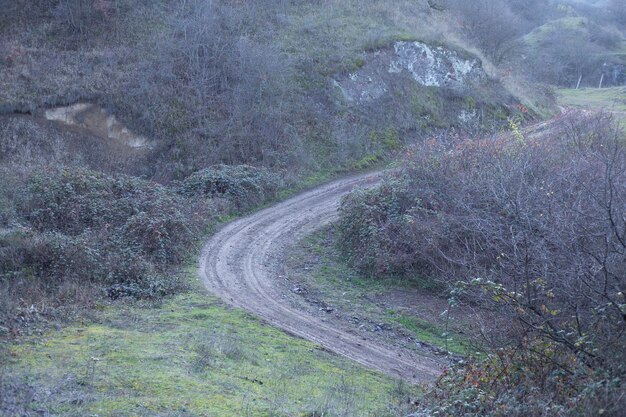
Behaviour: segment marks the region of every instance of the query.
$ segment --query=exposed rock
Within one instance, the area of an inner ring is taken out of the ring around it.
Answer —
[[[298,286],[296,286],[292,288],[292,292],[296,294],[304,294],[307,292],[306,288]]]
[[[371,101],[382,97],[388,90],[386,85],[382,78],[372,74],[358,72],[350,74],[348,79],[341,82],[334,80],[334,85],[340,89],[345,100],[350,102],[355,101],[359,103]]]
[[[471,83],[477,83],[487,78],[480,61],[475,58],[465,58],[455,51],[438,46],[433,47],[421,42],[413,42],[399,41],[394,43],[393,49],[388,48],[377,51],[368,55],[365,64],[355,72],[333,80],[333,84],[340,90],[344,99],[348,102],[361,104],[374,101],[382,97],[392,89],[390,85],[393,77],[408,75],[413,80],[423,86],[459,89]],[[470,115],[463,115],[464,119]]]
[[[393,329],[392,326],[386,323],[379,323],[375,325],[374,330],[375,331],[379,332],[384,331],[390,331]]]
[[[395,42],[394,47],[396,57],[390,64],[389,73],[400,73],[407,70],[415,81],[423,85],[439,87],[444,86],[452,86],[456,84],[464,85],[470,81],[474,82],[486,77],[479,60],[475,59],[462,59],[457,52],[441,47],[432,47],[420,42]]]
[[[470,110],[472,111],[465,110],[461,110],[458,115],[458,120],[463,123],[469,123],[475,120],[477,116],[477,113],[475,109]]]
[[[89,103],[77,103],[69,106],[53,108],[45,111],[44,115],[47,120],[57,121],[66,125],[78,127],[86,130],[90,133],[103,138],[114,140],[133,148],[151,147],[151,142],[146,137],[135,134],[118,121],[114,115],[109,114],[103,109],[96,105]]]

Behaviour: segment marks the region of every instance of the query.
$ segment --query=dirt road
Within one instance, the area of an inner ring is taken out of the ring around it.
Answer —
[[[302,194],[227,225],[217,233],[205,244],[200,261],[200,273],[206,287],[229,304],[246,310],[260,317],[272,325],[295,335],[316,343],[329,350],[352,359],[361,364],[413,383],[426,382],[435,379],[442,371],[442,363],[432,358],[385,344],[334,326],[322,318],[313,316],[292,305],[284,289],[277,285],[284,247],[336,219],[338,205],[341,197],[355,187],[372,185],[378,182],[380,174],[368,174],[333,182]]]

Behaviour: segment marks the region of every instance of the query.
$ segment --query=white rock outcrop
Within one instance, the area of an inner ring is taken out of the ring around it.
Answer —
[[[433,47],[421,42],[396,41],[393,45],[393,49],[387,48],[369,54],[364,65],[352,73],[334,79],[333,83],[340,91],[345,101],[358,104],[363,104],[374,101],[382,97],[391,90],[392,77],[398,77],[404,74],[423,86],[453,88],[462,88],[471,83],[478,83],[487,78],[480,61],[474,58],[464,58],[458,52],[439,46]]]
[[[477,81],[485,76],[479,60],[461,58],[457,52],[439,46],[435,48],[420,42],[407,42],[402,41],[394,43],[395,57],[389,65],[389,73],[400,73],[407,70],[415,81],[423,85],[439,87],[452,84],[465,84],[469,81]]]

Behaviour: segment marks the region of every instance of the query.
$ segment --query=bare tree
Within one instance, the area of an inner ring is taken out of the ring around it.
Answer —
[[[462,0],[447,0],[443,3],[453,12],[457,20],[460,31],[478,46],[495,64],[499,64],[510,55],[515,46],[515,40],[521,33],[521,22],[518,16],[513,13],[506,2],[487,0],[480,0],[469,2]]]

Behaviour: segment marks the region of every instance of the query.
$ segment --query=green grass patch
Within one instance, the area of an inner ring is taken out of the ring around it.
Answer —
[[[359,58],[364,50],[375,50],[391,45],[394,41],[401,40],[429,39],[435,37],[432,27],[428,24],[420,13],[428,9],[424,1],[397,0],[392,6],[384,2],[366,1],[334,2],[328,5],[303,3],[293,8],[287,19],[287,25],[281,37],[284,50],[299,54],[304,52],[318,74],[331,75],[341,72],[353,71],[360,67]]]
[[[20,379],[35,391],[34,401],[24,406],[26,410],[47,410],[51,415],[66,416],[90,415],[143,416],[268,416],[347,415],[372,416],[393,415],[405,395],[418,395],[417,388],[403,388],[401,396],[395,381],[328,352],[311,343],[288,335],[239,310],[231,309],[196,288],[191,292],[170,298],[157,306],[126,302],[116,302],[97,309],[90,320],[72,325],[60,331],[52,331],[39,338],[32,338],[2,345],[3,378]]]
[[[553,35],[556,32],[565,30],[570,31],[579,31],[582,33],[587,33],[587,20],[581,17],[570,16],[550,21],[536,28],[522,38],[529,46],[537,47],[549,37]]]
[[[557,89],[558,102],[562,105],[591,109],[603,109],[621,111],[626,111],[626,87],[613,87],[611,88],[585,88],[577,89]]]
[[[304,243],[310,251],[319,257],[319,265],[314,271],[314,278],[319,283],[330,283],[340,291],[345,292],[357,291],[361,293],[373,293],[396,288],[415,289],[422,289],[428,291],[438,290],[438,286],[433,282],[418,276],[412,278],[388,277],[383,278],[363,275],[348,266],[334,246],[333,237],[328,235],[333,233],[328,228],[306,237]]]
[[[417,318],[404,315],[396,315],[394,312],[391,316],[393,321],[401,325],[416,336],[418,340],[434,345],[453,353],[464,355],[471,352],[469,344],[460,337],[450,334],[446,334],[445,329],[431,324],[423,320]]]
[[[557,89],[558,105],[593,110],[603,110],[613,112],[616,119],[622,123],[626,123],[626,87],[614,87],[610,88],[594,88],[568,89]]]

